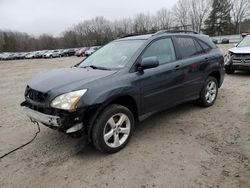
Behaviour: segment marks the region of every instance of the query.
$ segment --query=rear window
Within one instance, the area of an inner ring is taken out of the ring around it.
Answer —
[[[186,58],[194,56],[202,53],[203,51],[197,42],[197,41],[191,38],[187,37],[177,37],[176,40],[177,38],[177,43],[180,49],[180,50],[182,57],[182,58]]]

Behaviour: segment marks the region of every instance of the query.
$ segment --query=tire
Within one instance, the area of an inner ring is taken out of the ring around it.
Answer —
[[[208,107],[212,106],[215,102],[217,97],[218,91],[218,83],[216,78],[212,77],[208,77],[204,85],[200,94],[200,98],[198,99],[198,103],[199,105],[204,107]]]
[[[115,153],[123,149],[128,143],[130,139],[134,129],[134,117],[130,110],[123,106],[119,105],[111,105],[107,107],[106,107],[103,111],[97,118],[93,126],[92,135],[92,140],[95,147],[95,148],[104,153],[110,154]],[[119,121],[123,121],[120,124]]]
[[[226,73],[228,74],[232,74],[236,71],[230,67],[226,67],[225,70]]]

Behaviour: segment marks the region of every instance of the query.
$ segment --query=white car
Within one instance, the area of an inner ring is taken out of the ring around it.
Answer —
[[[61,55],[60,56],[61,51],[59,50],[51,50],[47,52],[43,55],[43,58],[51,58],[60,57]]]
[[[38,52],[29,52],[25,57],[25,59],[31,59],[35,58],[35,54]]]
[[[2,53],[0,55],[0,60],[2,60],[2,59],[5,55],[6,54]]]
[[[90,50],[85,51],[85,55],[88,56],[89,56],[99,49],[100,48],[102,47],[100,46],[94,46],[89,49]]]
[[[231,50],[230,48],[226,58],[225,65],[225,70],[227,74],[232,74],[236,71],[234,70],[250,70],[250,35],[247,36],[233,48]]]

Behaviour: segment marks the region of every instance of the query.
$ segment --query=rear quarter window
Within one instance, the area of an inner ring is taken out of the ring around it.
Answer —
[[[205,52],[208,52],[212,49],[209,45],[202,41],[198,40],[198,42]]]

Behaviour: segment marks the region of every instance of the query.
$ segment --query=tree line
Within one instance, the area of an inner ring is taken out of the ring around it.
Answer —
[[[249,24],[250,8],[250,0],[179,0],[171,9],[163,8],[153,15],[141,13],[136,15],[132,18],[126,18],[114,21],[110,21],[102,17],[97,17],[89,20],[85,20],[73,26],[69,29],[65,31],[58,37],[48,34],[44,34],[36,37],[23,33],[15,31],[6,31],[0,30],[0,51],[27,51],[66,48],[99,45],[103,45],[110,41],[120,37],[132,34],[143,34],[156,32],[157,30],[180,29],[193,30],[198,32],[202,32],[211,36],[233,34],[237,34],[241,32],[246,32],[250,30]]]

